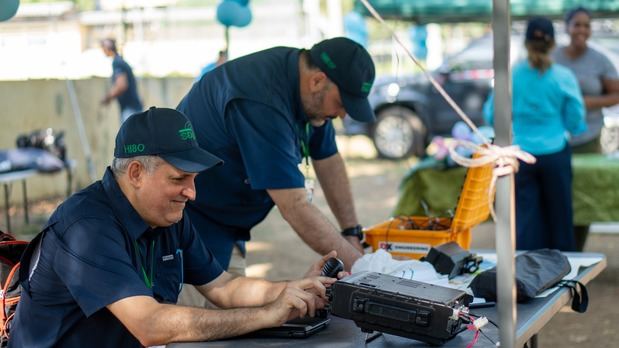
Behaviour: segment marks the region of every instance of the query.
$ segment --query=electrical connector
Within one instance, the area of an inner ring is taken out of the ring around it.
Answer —
[[[473,321],[473,326],[474,326],[476,330],[478,330],[485,326],[487,323],[488,325],[488,319],[485,317],[480,317]]]
[[[452,310],[452,314],[450,318],[450,319],[454,320],[458,320],[460,316],[460,309],[454,309]]]

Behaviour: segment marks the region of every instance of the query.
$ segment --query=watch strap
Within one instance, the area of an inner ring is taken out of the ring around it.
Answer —
[[[347,236],[351,236],[358,237],[360,241],[362,241],[364,236],[363,231],[363,227],[360,225],[356,225],[356,226],[343,229],[341,232],[341,235],[346,237]]]

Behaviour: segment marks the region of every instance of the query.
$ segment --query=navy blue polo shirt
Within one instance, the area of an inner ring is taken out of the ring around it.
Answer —
[[[182,282],[199,285],[210,282],[222,273],[222,269],[198,237],[186,216],[179,222],[168,227],[152,229],[142,220],[121,191],[109,167],[102,180],[72,196],[55,211],[42,234],[41,254],[38,263],[30,265],[33,248],[29,248],[21,262],[20,279],[23,290],[11,331],[9,347],[140,347],[139,343],[106,306],[124,298],[141,295],[150,296],[163,303],[176,303]],[[28,270],[34,267],[30,281]],[[146,286],[151,280],[153,287]]]
[[[299,49],[284,47],[276,47],[233,60],[208,73],[199,81],[194,84],[177,108],[187,116],[193,124],[197,140],[201,147],[223,159],[224,164],[202,173],[196,179],[197,199],[189,205],[187,210],[196,229],[209,246],[222,266],[227,268],[232,246],[250,238],[249,230],[263,220],[274,205],[266,189],[303,188],[304,176],[299,167],[303,157],[301,143],[306,142],[312,159],[325,159],[337,153],[334,128],[329,120],[321,127],[312,127],[306,132],[307,117],[303,111],[299,90]]]
[[[121,110],[129,108],[135,110],[142,110],[143,108],[138,93],[136,80],[131,67],[129,65],[120,55],[116,55],[113,59],[112,66],[113,71],[111,79],[112,79],[113,84],[120,74],[125,74],[127,78],[127,84],[128,82],[127,90],[117,97],[118,102]]]

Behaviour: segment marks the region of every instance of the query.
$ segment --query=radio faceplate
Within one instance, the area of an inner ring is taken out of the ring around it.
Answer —
[[[363,272],[345,278],[333,284],[330,293],[330,308],[333,315],[352,320],[365,332],[378,331],[414,339],[436,345],[440,345],[462,331],[462,320],[454,315],[454,311],[467,305],[472,301],[472,297],[463,291],[377,273]]]

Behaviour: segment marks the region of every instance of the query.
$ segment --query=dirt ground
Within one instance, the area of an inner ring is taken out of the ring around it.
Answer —
[[[616,347],[619,340],[619,331],[616,326],[619,315],[619,307],[616,303],[619,292],[619,234],[592,234],[588,239],[585,250],[605,253],[608,259],[608,267],[601,275],[588,285],[590,300],[588,312],[581,314],[566,311],[557,314],[539,334],[539,343],[541,347]],[[359,218],[363,226],[370,226],[388,219],[398,199],[398,185],[413,161],[392,162],[373,159],[373,150],[364,138],[339,142],[341,152],[345,154]],[[281,217],[275,208],[271,213],[253,232],[253,239],[248,245],[248,275],[274,280],[293,279],[303,274],[311,263],[318,259],[318,255],[306,246]],[[12,209],[13,219],[17,232],[23,234],[25,238],[31,238],[45,222],[49,214],[60,199],[34,203],[31,208],[31,223],[26,226],[19,224],[23,219],[20,209]],[[494,224],[486,223],[474,228],[472,248],[494,248]],[[317,189],[314,202],[334,221],[330,214],[321,191]]]

